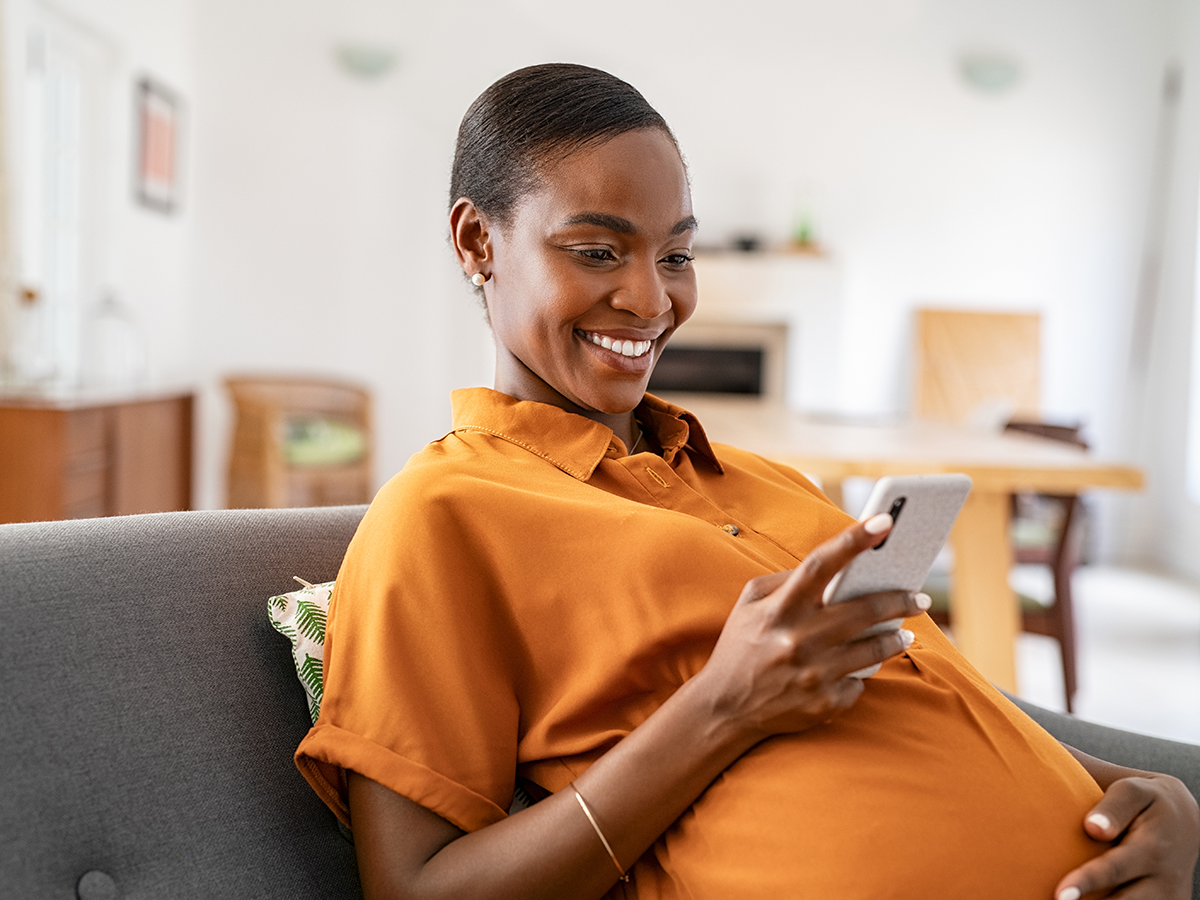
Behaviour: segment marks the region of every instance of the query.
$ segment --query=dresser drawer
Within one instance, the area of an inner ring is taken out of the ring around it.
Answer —
[[[73,468],[75,459],[103,459],[107,453],[107,442],[108,422],[111,417],[110,411],[104,407],[71,410],[64,414],[63,433],[63,448],[64,460],[68,468]]]
[[[182,394],[146,398],[102,399],[92,405],[69,398],[0,398],[0,522],[38,521],[189,508],[190,503],[192,395]]]

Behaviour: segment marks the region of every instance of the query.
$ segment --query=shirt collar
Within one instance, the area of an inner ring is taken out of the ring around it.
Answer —
[[[519,400],[488,388],[469,388],[452,392],[453,431],[475,431],[491,434],[522,447],[582,481],[588,480],[598,465],[618,444],[612,430],[599,422],[549,404]],[[635,411],[638,419],[663,450],[663,458],[669,465],[684,447],[709,462],[719,473],[724,471],[698,420],[690,412],[647,393]]]

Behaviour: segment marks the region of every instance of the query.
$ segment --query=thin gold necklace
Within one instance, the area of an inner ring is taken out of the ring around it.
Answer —
[[[644,431],[635,417],[634,421],[634,425],[638,430],[638,435],[636,439],[633,443],[629,451],[629,455],[633,455],[637,452],[638,448],[644,442]]]

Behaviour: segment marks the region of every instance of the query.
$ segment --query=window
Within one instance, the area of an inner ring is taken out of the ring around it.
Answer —
[[[103,281],[107,216],[107,163],[108,99],[114,80],[113,52],[102,38],[41,6],[34,6],[29,20],[20,125],[22,143],[19,161],[19,248],[18,275],[27,292],[17,339],[17,370],[21,380],[55,386],[72,386],[79,381],[84,312],[99,299]]]

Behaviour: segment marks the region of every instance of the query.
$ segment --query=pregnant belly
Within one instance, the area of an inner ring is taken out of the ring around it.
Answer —
[[[924,630],[908,656],[893,660],[870,681],[856,706],[833,722],[801,734],[766,740],[728,769],[654,847],[655,864],[648,866],[637,896],[732,900],[769,897],[860,898],[1051,898],[1054,885],[1067,871],[1105,848],[1084,835],[1082,819],[1102,794],[1090,777],[1056,741],[981,680],[943,639]]]

